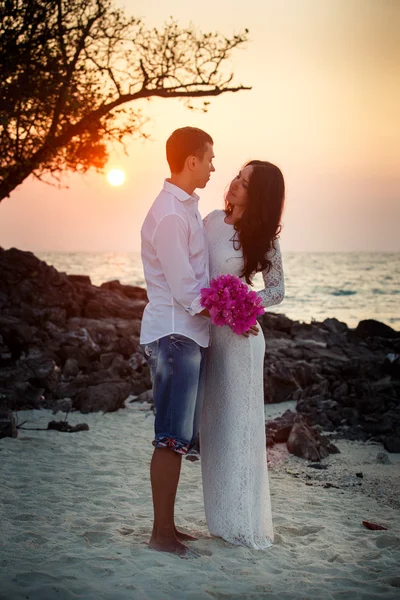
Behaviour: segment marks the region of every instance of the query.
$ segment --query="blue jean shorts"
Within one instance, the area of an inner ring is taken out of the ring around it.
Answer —
[[[141,346],[147,361],[149,365],[153,387],[153,399],[156,413],[155,420],[155,438],[152,445],[157,448],[168,448],[180,454],[187,454],[188,450],[197,442],[204,396],[206,356],[207,349],[200,346],[193,340],[180,334],[170,334],[155,341]]]

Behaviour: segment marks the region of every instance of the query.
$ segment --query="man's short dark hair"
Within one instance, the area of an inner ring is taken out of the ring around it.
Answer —
[[[179,173],[183,170],[185,162],[188,156],[195,156],[202,159],[206,150],[208,144],[213,144],[213,140],[209,134],[199,128],[189,127],[180,128],[175,130],[168,139],[166,143],[166,155],[169,166],[172,173]]]

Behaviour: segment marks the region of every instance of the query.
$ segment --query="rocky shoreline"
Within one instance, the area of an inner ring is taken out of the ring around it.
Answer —
[[[94,411],[111,412],[123,407],[126,399],[130,394],[142,399],[151,397],[151,383],[148,369],[139,345],[140,321],[147,300],[146,291],[138,287],[122,285],[117,281],[107,282],[98,287],[91,284],[90,277],[69,275],[59,272],[30,253],[15,249],[5,250],[0,248],[0,411],[40,408],[88,413]],[[269,445],[282,442],[294,437],[294,424],[316,431],[330,432],[330,440],[336,436],[350,440],[381,442],[388,452],[400,452],[400,333],[383,324],[372,320],[361,321],[355,330],[333,318],[307,324],[292,320],[281,314],[266,313],[259,319],[266,341],[264,386],[266,403],[296,400],[297,414],[289,412],[267,425]]]
[[[381,505],[389,506],[396,510],[400,510],[400,454],[388,454],[382,450],[381,444],[371,441],[366,442],[337,439],[338,453],[331,454],[321,462],[307,462],[302,458],[294,455],[288,451],[286,444],[277,444],[268,448],[268,466],[271,477],[286,476],[297,480],[309,488],[318,488],[339,490],[339,494],[354,497],[357,504],[357,499],[361,495],[373,498]],[[387,524],[389,528],[393,524]],[[375,518],[380,520],[376,514]]]

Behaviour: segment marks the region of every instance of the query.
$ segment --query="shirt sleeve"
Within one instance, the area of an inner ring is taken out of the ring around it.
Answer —
[[[152,242],[157,256],[163,270],[164,275],[169,286],[173,297],[182,307],[192,315],[202,312],[203,308],[200,303],[201,296],[200,292],[201,288],[201,284],[196,278],[192,267],[189,260],[189,233],[188,226],[184,219],[180,216],[175,214],[171,214],[164,217],[159,223],[154,233]]]
[[[282,260],[279,241],[275,239],[274,244],[274,248],[268,253],[268,258],[271,262],[271,267],[269,271],[267,269],[262,271],[262,275],[265,287],[265,288],[257,293],[262,299],[262,306],[267,307],[281,303],[284,297],[285,290]]]

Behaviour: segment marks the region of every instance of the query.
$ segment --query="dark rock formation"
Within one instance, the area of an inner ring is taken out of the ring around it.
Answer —
[[[15,438],[18,436],[18,432],[13,414],[11,410],[2,410],[0,413],[0,439],[6,437],[10,437]]]
[[[277,443],[286,443],[289,452],[303,458],[314,461],[319,461],[332,453],[339,453],[338,448],[326,437],[322,436],[318,430],[318,426],[310,427],[303,416],[287,409],[282,416],[266,423],[266,432],[267,446],[271,446]]]
[[[267,313],[259,319],[266,339],[266,349],[264,378],[266,403],[293,400],[297,401],[297,412],[304,416],[308,425],[319,425],[325,430],[350,439],[372,439],[383,443],[387,451],[396,452],[400,446],[400,334],[384,324],[371,320],[361,321],[355,331],[335,319],[326,319],[323,323],[314,322],[306,324],[293,321],[282,315]],[[274,439],[274,427],[268,424],[270,435],[270,440]]]
[[[15,410],[27,408],[52,408],[65,405],[84,412],[99,410],[112,411],[122,407],[128,395],[144,392],[151,387],[149,372],[139,345],[140,321],[147,299],[145,290],[132,286],[126,286],[114,281],[98,287],[92,285],[89,277],[64,274],[35,257],[32,253],[11,249],[7,251],[0,249],[0,407]]]
[[[87,423],[80,423],[73,426],[68,423],[69,422],[63,421],[49,421],[47,428],[49,430],[54,430],[64,432],[71,432],[88,431],[89,427]]]
[[[266,424],[266,434],[267,446],[271,446],[276,443],[280,443],[287,442],[288,439],[296,418],[296,413],[292,411],[287,410],[282,416],[271,421]]]
[[[301,415],[297,415],[286,444],[288,449],[293,454],[311,461],[319,461],[330,454],[339,452],[338,448],[325,437],[321,435],[317,429],[309,426]]]
[[[89,277],[60,273],[30,253],[12,249],[6,251],[0,248],[0,409],[47,408],[87,412],[96,410],[111,411],[123,407],[128,394],[139,395],[151,389],[149,370],[139,345],[140,321],[147,299],[145,290],[115,281],[106,282],[99,287],[92,285]],[[297,410],[308,426],[319,425],[323,430],[351,439],[372,439],[383,443],[388,452],[399,452],[400,445],[400,334],[384,324],[372,320],[362,321],[354,331],[335,318],[308,324],[293,321],[284,315],[268,313],[259,318],[266,340],[265,375],[265,402],[297,401]],[[289,414],[273,425],[267,424],[267,442],[288,441],[295,418]]]

